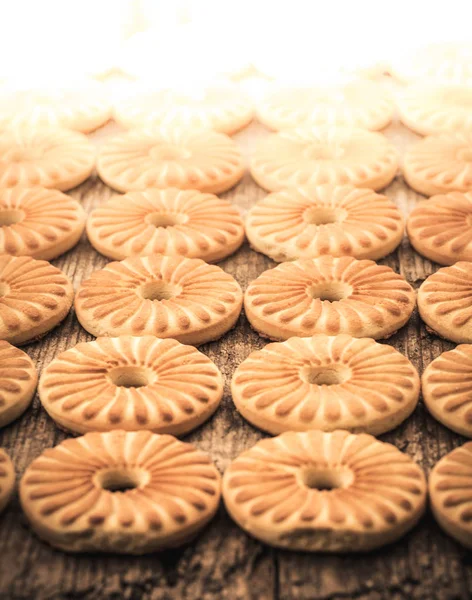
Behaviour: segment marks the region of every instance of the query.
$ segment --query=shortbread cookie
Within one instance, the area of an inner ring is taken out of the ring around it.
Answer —
[[[77,201],[59,191],[38,187],[30,187],[17,186],[0,190],[0,254],[8,254],[16,256],[26,255],[39,259],[50,260],[56,258],[76,245],[85,227],[86,216],[84,211]]]
[[[440,135],[429,136],[414,144],[406,154],[404,160],[403,171],[405,179],[409,186],[423,195],[430,196],[456,191],[463,192],[472,191],[472,134],[462,133],[445,133]]]
[[[165,256],[156,254],[146,257],[135,257],[111,263],[101,270],[94,272],[89,279],[82,282],[76,296],[75,309],[81,325],[94,336],[145,335],[155,335],[161,338],[173,338],[183,343],[198,345],[218,339],[236,324],[242,305],[242,292],[236,280],[217,266],[212,266],[199,259]]]
[[[467,437],[472,438],[472,397],[470,391],[472,387],[472,345],[463,344],[450,351],[445,352],[431,362],[424,371],[422,378],[422,393],[424,401],[430,413],[445,426]]]
[[[190,258],[200,258],[208,262],[216,262],[235,252],[241,245],[244,239],[244,225],[239,211],[227,201],[210,194],[203,194],[194,190],[180,190],[176,188],[169,188],[164,190],[150,189],[140,192],[130,192],[123,196],[118,196],[92,212],[87,223],[87,232],[89,240],[96,250],[113,259],[118,260],[137,255],[143,256],[157,253],[186,256]]]
[[[192,93],[167,89],[157,90],[134,94],[118,103],[114,111],[114,117],[117,122],[126,127],[136,127],[143,128],[159,126],[179,127],[184,129],[201,128],[218,131],[229,135],[245,127],[252,120],[253,109],[249,100],[240,93],[237,88],[214,87]]]
[[[327,254],[334,256],[350,255],[356,258],[366,258],[376,260],[392,252],[402,240],[404,229],[404,223],[400,212],[390,200],[368,189],[359,189],[352,186],[335,186],[327,184],[320,186],[301,186],[270,194],[250,209],[246,221],[246,233],[252,247],[278,262],[303,258],[313,258]]]
[[[472,261],[472,193],[451,192],[445,195],[438,195],[419,203],[413,210],[407,221],[407,229],[410,242],[417,252],[433,261],[443,265],[451,265],[458,261]]]
[[[89,431],[105,431],[118,428],[132,431],[145,429],[160,433],[179,435],[189,432],[208,419],[218,407],[223,391],[223,378],[215,364],[206,356],[191,346],[186,346],[172,339],[163,340],[152,336],[135,337],[123,336],[115,338],[100,338],[90,343],[82,343],[60,354],[43,371],[38,389],[41,402],[48,413],[62,428],[78,433],[85,433]]]
[[[472,549],[472,441],[460,446],[442,458],[434,467],[429,477],[429,492],[433,514],[441,527],[449,534],[466,547]]]
[[[274,435],[286,431],[304,431],[312,429],[327,431],[342,429],[379,435],[396,427],[412,413],[418,401],[420,386],[419,376],[410,361],[392,347],[367,338],[357,339],[347,335],[329,336],[319,334],[309,338],[291,338],[286,342],[269,344],[261,350],[252,352],[234,373],[231,388],[234,403],[243,416],[256,426]]]
[[[223,495],[227,510],[235,521],[251,535],[270,545],[296,550],[334,552],[367,551],[395,541],[401,537],[417,523],[424,511],[426,500],[426,481],[421,468],[393,445],[381,442],[367,434],[354,434],[340,430],[329,433],[316,430],[305,432],[287,432],[275,438],[262,440],[236,458],[226,471],[223,480]]]
[[[28,187],[39,186],[65,191],[75,187],[87,179],[93,170],[95,161],[95,152],[91,143],[85,135],[64,129],[31,129],[27,127],[11,131],[5,130],[0,133],[0,187],[9,187],[20,185]]]
[[[399,108],[401,120],[407,127],[422,135],[441,134],[439,133],[472,131],[472,88],[465,86],[418,85],[409,87],[402,95],[399,101]]]
[[[13,493],[15,484],[15,472],[11,461],[6,452],[0,447],[0,513],[4,510],[10,499]]]
[[[0,128],[5,128],[22,126],[30,128],[61,127],[86,133],[90,132],[98,128],[111,118],[111,105],[106,101],[102,86],[98,83],[88,82],[82,84],[80,88],[67,86],[44,90],[26,89],[12,90],[4,94],[0,100]]]
[[[324,256],[311,260],[307,259],[283,263],[264,272],[248,286],[244,302],[246,315],[251,325],[263,336],[275,340],[284,340],[293,336],[306,337],[318,333],[333,335],[343,333],[356,337],[367,337],[382,339],[390,337],[407,322],[415,306],[415,292],[403,277],[388,267],[379,265],[369,260],[357,260],[351,257],[340,257]]]
[[[207,130],[169,129],[156,129],[134,130],[115,138],[103,146],[98,158],[97,169],[101,178],[107,185],[121,192],[146,189],[150,187],[167,188],[194,189],[209,193],[221,193],[232,187],[242,178],[244,171],[242,156],[236,143],[226,135]]]
[[[73,552],[86,552],[95,551],[134,554],[142,554],[181,545],[192,539],[212,518],[218,507],[220,496],[220,475],[208,456],[191,445],[179,441],[172,436],[155,434],[148,431],[130,432],[115,430],[110,432],[92,432],[78,438],[66,440],[54,448],[45,450],[42,455],[30,464],[20,482],[20,501],[32,527],[39,537],[62,550]]]
[[[0,340],[5,340],[17,346],[40,338],[57,325],[67,316],[73,301],[73,289],[71,283],[64,273],[46,261],[33,259],[29,257],[14,257],[7,255],[0,255]]]
[[[258,106],[257,112],[258,120],[270,128],[277,130],[288,129],[303,126],[333,125],[346,127],[359,127],[364,129],[375,130],[383,129],[390,123],[394,110],[394,104],[390,93],[382,86],[370,81],[354,81],[341,86],[306,88],[278,89],[269,94]]]
[[[0,340],[0,427],[7,425],[21,415],[26,409],[30,403],[35,393],[38,378],[34,364],[27,354],[4,340]]]
[[[418,293],[418,308],[421,317],[431,331],[444,338],[457,343],[472,343],[472,262],[461,261],[452,266],[442,268],[427,278],[420,287]]]
[[[397,151],[382,134],[356,129],[330,127],[308,128],[289,130],[270,135],[258,146],[251,163],[251,173],[256,182],[262,187],[270,191],[278,191],[284,188],[308,184],[317,185],[328,183],[336,185],[350,184],[356,187],[370,188],[376,190],[386,187],[395,177],[398,166]]]

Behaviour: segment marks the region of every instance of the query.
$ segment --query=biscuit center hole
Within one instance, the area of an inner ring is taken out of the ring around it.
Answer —
[[[459,161],[460,160],[468,162],[472,162],[472,148],[465,148],[467,149],[460,150],[458,154]]]
[[[140,292],[144,299],[161,301],[162,300],[168,300],[173,298],[177,296],[181,291],[179,287],[173,284],[160,281],[151,281],[142,285]]]
[[[353,475],[351,469],[344,469],[312,466],[308,466],[301,469],[299,473],[299,478],[302,484],[310,489],[325,490],[331,490],[344,487],[348,487],[353,481]]]
[[[318,299],[322,301],[326,301],[333,302],[342,300],[350,296],[352,292],[351,286],[341,282],[333,282],[320,285],[315,285],[307,290],[308,294],[314,299]]]
[[[323,367],[315,366],[317,367],[308,366],[301,369],[301,378],[307,383],[315,385],[337,385],[341,384],[349,378],[349,373],[348,369],[342,368],[337,368],[333,365],[329,367]]]
[[[148,224],[153,225],[156,227],[171,227],[176,225],[183,224],[187,221],[188,216],[180,213],[164,213],[154,212],[156,213],[151,213],[146,216],[145,220]]]
[[[23,211],[19,210],[11,209],[6,210],[0,210],[0,226],[10,226],[19,222],[24,219],[24,215]]]
[[[134,387],[134,388],[146,386],[150,383],[149,373],[145,368],[130,366],[128,367],[117,367],[108,372],[108,376],[112,383],[117,386],[128,388]]]
[[[339,147],[324,146],[313,144],[308,146],[303,150],[302,154],[304,159],[311,160],[330,160],[337,159],[341,158],[344,154],[344,149]]]
[[[125,492],[136,488],[140,486],[145,485],[147,473],[137,470],[128,469],[124,468],[120,469],[115,469],[111,468],[100,472],[97,475],[97,479],[99,486],[106,490],[113,492]]]
[[[149,152],[150,157],[154,160],[159,161],[176,161],[191,158],[191,152],[184,148],[177,146],[168,144],[170,145],[160,145],[152,147]]]
[[[304,221],[309,224],[320,225],[334,223],[339,220],[339,216],[338,212],[334,209],[328,207],[324,208],[314,208],[309,208],[304,211],[303,216]]]

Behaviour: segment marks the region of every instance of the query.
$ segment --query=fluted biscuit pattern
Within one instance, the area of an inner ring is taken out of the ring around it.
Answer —
[[[15,481],[15,472],[11,461],[6,452],[0,447],[0,513],[4,510],[9,501],[14,489]]]
[[[37,373],[34,364],[27,354],[3,340],[0,340],[0,427],[9,423],[19,416],[26,408],[29,404],[35,392],[37,381]]]

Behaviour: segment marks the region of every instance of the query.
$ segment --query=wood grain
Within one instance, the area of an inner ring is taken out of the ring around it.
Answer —
[[[417,527],[400,542],[368,555],[311,555],[274,550],[250,538],[231,522],[223,507],[208,528],[189,547],[140,558],[96,555],[72,556],[54,550],[30,533],[16,496],[0,519],[0,597],[14,600],[83,598],[94,600],[142,598],[146,600],[191,599],[282,599],[414,599],[469,599],[472,591],[472,556],[439,530],[429,512]],[[221,369],[226,379],[225,395],[221,407],[210,421],[186,438],[211,455],[222,472],[232,459],[264,436],[240,417],[233,406],[229,390],[230,379],[237,365],[253,350],[263,347],[267,343],[251,329],[243,314],[236,327],[221,340],[201,348]],[[439,458],[466,440],[446,429],[429,416],[421,402],[414,414],[400,427],[380,438],[394,444],[421,464],[427,473]],[[45,449],[62,441],[67,435],[56,428],[35,397],[32,405],[20,419],[0,431],[0,445],[8,451],[20,476],[30,462]],[[408,356],[421,372],[432,359],[454,345],[428,334],[415,311],[410,323],[387,342]],[[39,342],[24,347],[40,370],[58,354],[81,341],[93,339],[80,326],[72,311],[60,326]],[[53,263],[72,277],[75,287],[92,272],[106,264],[107,260],[94,251],[84,236],[77,247]],[[245,244],[238,253],[219,264],[239,281],[243,289],[264,270],[276,265],[271,260],[253,251]],[[383,262],[401,273],[416,287],[438,267],[415,253],[405,238],[400,248]],[[105,202],[113,193],[95,176],[70,194],[82,202],[87,211]],[[265,194],[247,175],[236,188],[224,195],[244,211]],[[406,215],[420,197],[407,188],[400,176],[385,191]],[[266,130],[255,123],[235,137],[248,156]],[[396,123],[384,132],[402,151],[416,137]],[[116,131],[116,126],[109,125],[91,137],[98,143]]]

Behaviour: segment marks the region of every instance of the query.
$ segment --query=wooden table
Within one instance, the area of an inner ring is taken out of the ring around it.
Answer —
[[[414,530],[398,543],[366,555],[312,555],[272,549],[250,538],[232,522],[222,505],[211,525],[188,547],[144,557],[101,555],[72,556],[53,549],[32,535],[16,496],[0,519],[0,599],[74,599],[103,600],[124,598],[153,600],[266,599],[330,599],[467,599],[472,597],[472,556],[439,529],[429,511]],[[242,314],[236,327],[222,339],[200,347],[220,368],[226,379],[224,399],[214,417],[185,439],[210,454],[221,471],[241,452],[250,447],[265,435],[246,422],[235,410],[229,390],[230,379],[236,367],[253,350],[262,348],[267,343],[250,328]],[[421,402],[413,414],[402,426],[381,437],[408,454],[428,472],[439,458],[466,440],[446,429],[429,415]],[[19,420],[0,431],[0,445],[8,451],[20,476],[31,461],[46,448],[54,446],[66,437],[49,418],[36,397],[31,406]],[[431,360],[454,345],[428,334],[416,311],[409,323],[387,342],[409,357],[420,373]],[[59,353],[79,342],[94,339],[80,327],[73,310],[61,325],[42,340],[25,348],[40,370]],[[53,263],[73,278],[75,287],[93,271],[104,266],[108,261],[94,251],[84,235],[78,246]],[[270,259],[253,251],[246,244],[234,255],[219,265],[238,280],[243,289],[264,270],[276,265]],[[413,252],[406,238],[397,251],[382,262],[403,274],[415,288],[438,267]],[[71,193],[89,211],[109,199],[113,193],[94,176]],[[246,175],[242,182],[225,196],[245,211],[266,194]],[[420,196],[409,190],[399,175],[387,189],[386,194],[407,214]],[[257,140],[267,134],[263,127],[255,123],[235,137],[246,155],[250,154]],[[384,132],[401,150],[416,137],[395,122]],[[116,126],[109,125],[92,136],[98,143],[116,130]]]

